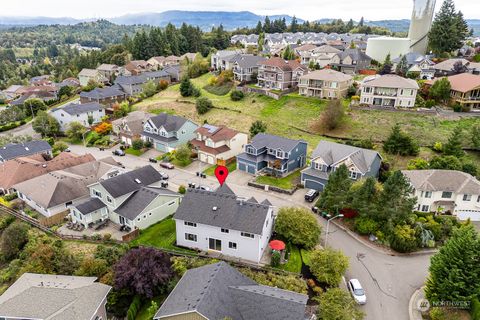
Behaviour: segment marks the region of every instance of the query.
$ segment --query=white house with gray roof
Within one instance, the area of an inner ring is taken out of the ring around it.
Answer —
[[[236,59],[240,58],[242,53],[243,53],[243,50],[219,50],[211,55],[211,67],[216,71],[220,71],[229,70],[233,68],[233,64],[236,60]]]
[[[92,102],[88,103],[81,104],[75,103],[71,103],[61,108],[53,109],[51,115],[59,122],[61,130],[64,131],[68,128],[69,124],[73,122],[77,122],[81,123],[84,127],[89,127],[93,124],[100,123],[105,115],[105,107],[97,102]]]
[[[52,148],[48,142],[44,140],[33,140],[20,143],[11,143],[4,146],[0,148],[0,163],[21,157],[30,156],[38,154],[49,156],[52,157]]]
[[[378,152],[372,150],[326,141],[321,141],[312,153],[310,166],[301,172],[301,183],[307,188],[322,191],[328,182],[330,174],[343,164],[346,165],[349,171],[349,175],[352,180],[357,180],[369,176],[378,177],[382,159]]]
[[[191,121],[185,118],[165,113],[158,114],[159,115],[152,117],[145,122],[143,126],[142,140],[151,142],[157,151],[168,152],[175,150],[179,146],[188,142],[195,137],[195,131],[198,127],[198,125]]]
[[[258,75],[259,63],[265,61],[266,58],[259,56],[247,55],[243,55],[233,63],[233,71],[235,80],[242,82],[247,82],[252,81],[252,76],[256,74]]]
[[[246,200],[237,197],[228,186],[225,184],[214,192],[199,190],[188,190],[174,216],[176,227],[176,245],[202,251],[215,253],[252,262],[259,263],[266,248],[271,235],[274,222],[273,206],[267,201],[259,202],[253,198]]]
[[[415,80],[401,77],[397,75],[389,74],[379,76],[374,76],[365,78],[360,87],[361,90],[360,103],[374,106],[399,108],[413,108],[415,105],[416,97],[419,86]]]
[[[30,320],[66,320],[107,319],[106,306],[107,296],[112,287],[96,282],[97,277],[87,277],[25,273],[0,296],[0,319],[11,320],[17,319]]]
[[[86,227],[108,219],[116,223],[131,229],[143,229],[174,214],[180,203],[181,195],[177,193],[161,187],[160,184],[162,180],[161,175],[151,166],[145,166],[145,167],[134,170],[91,185],[89,186],[90,198],[83,202],[72,206],[70,210],[70,215],[73,221],[82,224]]]
[[[196,319],[217,320],[221,319],[242,320],[299,320],[310,319],[306,312],[307,295],[258,284],[225,262],[220,262],[188,270],[183,276],[154,316],[153,320],[187,320]]]
[[[474,177],[467,173],[451,170],[407,170],[401,171],[410,182],[414,190],[414,195],[417,199],[417,210],[423,212],[448,212],[456,216],[461,220],[471,219],[473,221],[480,221],[480,182]]]

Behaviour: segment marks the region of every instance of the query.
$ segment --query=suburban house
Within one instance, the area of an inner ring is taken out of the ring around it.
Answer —
[[[163,56],[156,56],[151,58],[146,62],[149,64],[153,67],[154,70],[160,70],[165,64],[165,57]]]
[[[183,59],[184,58],[180,57],[174,55],[170,55],[165,58],[164,63],[165,67],[167,65],[177,65],[181,63]]]
[[[91,69],[83,68],[78,75],[78,78],[81,86],[87,86],[90,81],[93,81],[97,83],[108,83],[108,79],[99,72],[99,71],[95,69]]]
[[[108,106],[125,101],[127,96],[120,88],[116,86],[111,86],[113,87],[96,88],[91,91],[87,92],[80,92],[80,102],[83,103],[96,102],[103,105]]]
[[[248,142],[248,135],[226,127],[224,126],[216,126],[205,124],[194,131],[195,138],[190,141],[194,149],[196,149],[198,153],[198,159],[203,162],[210,164],[219,164],[224,165],[237,155],[242,152],[244,147]]]
[[[92,102],[88,103],[82,104],[71,103],[61,108],[53,109],[51,115],[59,122],[61,131],[65,131],[68,127],[71,122],[77,122],[81,123],[84,127],[89,127],[93,124],[100,123],[105,115],[105,107],[97,102]]]
[[[158,71],[144,72],[140,75],[124,76],[120,76],[115,80],[115,84],[121,88],[128,96],[136,95],[142,93],[144,85],[151,81],[157,84],[161,81],[166,81],[170,84],[170,77],[168,73],[162,70]]]
[[[480,111],[480,75],[476,75],[468,73],[462,73],[455,75],[446,77],[450,83],[451,87],[450,96],[452,101],[459,104],[463,107],[472,111]],[[425,83],[429,85],[433,85],[439,78],[434,79]]]
[[[392,107],[396,108],[400,107],[407,108],[413,108],[415,105],[416,97],[419,86],[415,80],[401,77],[397,75],[389,74],[388,75],[369,77],[365,78],[360,87],[361,89],[360,103],[374,106],[387,107]]]
[[[119,137],[121,141],[127,145],[131,145],[133,141],[137,139],[141,139],[141,135],[143,131],[143,127],[144,123],[154,115],[152,114],[141,111],[135,111],[128,113],[125,117],[112,121],[112,129],[113,133]]]
[[[89,189],[90,199],[73,205],[70,209],[70,216],[74,222],[83,224],[86,228],[94,224],[108,219],[119,225],[127,226],[131,229],[143,229],[173,214],[177,209],[180,203],[181,195],[177,193],[161,187],[162,175],[151,166],[147,166],[115,176],[111,178],[89,185]]]
[[[107,179],[117,175],[125,170],[118,167],[118,164],[112,157],[97,161],[93,161],[60,170],[47,173],[14,185],[13,188],[17,191],[18,197],[31,207],[44,216],[48,217],[68,211],[69,207],[84,201],[89,195],[89,191],[88,186],[100,180]]]
[[[168,152],[175,150],[179,146],[188,142],[195,137],[195,131],[198,127],[198,125],[188,119],[177,116],[166,114],[168,113],[162,113],[151,118],[143,125],[142,140],[151,142],[157,151]]]
[[[417,206],[416,210],[423,212],[443,212],[450,213],[456,216],[461,220],[471,219],[473,221],[480,221],[480,182],[474,177],[469,174],[460,171],[448,170],[405,170],[401,172],[408,178],[414,190],[413,194],[417,199]]]
[[[253,138],[251,142],[245,145],[245,152],[237,155],[237,169],[252,174],[256,174],[264,171],[270,174],[283,176],[288,174],[297,169],[304,167],[306,163],[307,143],[302,140],[294,140],[286,138],[263,133],[259,133]]]
[[[311,62],[317,65],[321,68],[328,66],[332,61],[333,57],[342,51],[329,45],[323,45],[308,51],[302,51],[300,55],[301,63],[308,66]]]
[[[5,96],[6,100],[13,100],[19,96],[23,87],[22,85],[12,85],[10,86],[2,91],[2,92]]]
[[[259,86],[266,89],[285,90],[296,87],[300,77],[308,73],[308,68],[295,60],[287,61],[279,57],[274,57],[261,62],[260,63],[257,79]]]
[[[71,153],[63,152],[51,160],[45,158],[39,154],[18,158],[6,161],[0,164],[0,193],[7,194],[14,192],[13,186],[19,183],[53,171],[61,170],[70,167],[93,161],[96,159],[90,154],[86,154],[81,156]]]
[[[96,320],[107,319],[106,304],[107,300],[107,296],[112,287],[95,281],[98,279],[93,277],[23,273],[0,297],[0,318],[7,320],[21,319],[28,320],[66,319],[73,320],[80,320],[91,319]]]
[[[302,45],[301,45],[294,48],[294,52],[296,56],[300,56],[300,58],[302,54],[306,52],[310,52],[318,47],[317,45],[309,43],[307,43]]]
[[[300,77],[298,85],[299,89],[299,94],[305,96],[322,98],[323,99],[339,99],[345,97],[353,83],[353,77],[349,75],[330,69],[323,69],[314,71]]]
[[[266,248],[271,235],[274,222],[273,206],[267,202],[258,203],[254,198],[247,200],[237,197],[227,185],[224,184],[214,192],[197,189],[191,189],[185,194],[179,207],[174,216],[176,227],[176,244],[179,246],[223,255],[252,262],[259,263]]]
[[[183,54],[180,58],[181,58],[181,61],[186,60],[190,61],[188,62],[193,62],[197,56],[197,53],[187,53]]]
[[[97,71],[111,83],[113,82],[114,78],[120,74],[122,68],[116,65],[112,64],[101,64],[100,66],[96,68]]]
[[[52,102],[57,99],[57,92],[47,91],[27,91],[29,92],[25,92],[18,98],[10,102],[9,105],[14,106],[20,106],[24,105],[25,102],[30,99],[39,99],[46,103]]]
[[[20,143],[11,143],[4,146],[0,148],[0,163],[4,162],[8,160],[15,159],[21,157],[36,155],[44,155],[48,157],[52,157],[52,149],[50,145],[47,141],[43,140],[33,140]]]
[[[259,56],[246,55],[242,55],[241,58],[237,59],[234,63],[233,67],[233,71],[235,80],[242,82],[249,82],[253,80],[251,76],[258,75],[259,63],[260,63],[266,60],[266,58]]]
[[[155,315],[153,320],[170,319],[182,320],[193,319],[215,320],[220,319],[243,320],[302,320],[311,318],[306,313],[307,295],[258,284],[225,262],[220,262],[189,270],[185,273]]]
[[[408,72],[414,72],[419,74],[419,78],[424,80],[433,78],[435,73],[433,66],[436,64],[429,59],[429,58],[424,55],[414,52],[410,52],[404,55],[407,61]],[[397,67],[403,56],[400,56],[392,60],[392,70],[396,70]]]
[[[165,66],[162,70],[170,76],[170,82],[179,82],[183,77],[184,73],[183,69],[181,65],[167,65],[169,66]]]
[[[125,65],[125,69],[130,74],[125,74],[125,76],[131,75],[133,76],[138,75],[144,72],[151,71],[154,69],[154,66],[150,64],[150,63],[144,60],[134,60],[129,62],[129,63]]]
[[[468,67],[470,63],[468,60],[461,58],[455,58],[453,59],[449,59],[436,64],[431,68],[435,70],[435,76],[437,77],[448,76],[456,74],[463,73],[468,71]]]
[[[211,55],[211,66],[213,70],[218,71],[229,70],[233,68],[233,64],[234,62],[231,58],[238,57],[239,57],[242,52],[241,50],[220,50]]]
[[[369,69],[372,59],[366,54],[357,48],[355,49],[347,49],[344,51],[336,54],[331,60],[331,65],[336,68],[340,71],[344,73],[351,74],[357,74],[360,70]]]
[[[322,191],[328,182],[329,175],[344,163],[349,171],[349,175],[352,180],[358,180],[362,178],[371,176],[378,177],[382,159],[379,153],[375,151],[337,143],[321,140],[312,153],[310,166],[301,172],[301,183],[307,188]]]

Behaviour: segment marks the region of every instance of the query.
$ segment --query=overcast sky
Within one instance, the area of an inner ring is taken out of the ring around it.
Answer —
[[[239,0],[175,0],[89,0],[73,1],[63,0],[0,0],[0,16],[37,16],[60,17],[89,18],[112,17],[130,13],[153,12],[159,12],[169,10],[212,11],[251,11],[258,14],[265,15],[285,14],[294,15],[303,19],[313,20],[323,18],[337,18],[358,20],[362,15],[368,20],[393,19],[409,19],[411,14],[413,4],[413,0]],[[457,9],[462,10],[466,18],[480,18],[480,0],[455,0]],[[442,0],[437,0],[437,9],[440,7]]]

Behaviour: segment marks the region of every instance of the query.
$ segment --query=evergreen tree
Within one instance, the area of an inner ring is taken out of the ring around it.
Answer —
[[[392,71],[392,65],[391,58],[390,54],[387,54],[387,55],[384,62],[381,67],[379,71],[380,76],[381,75],[390,74]]]
[[[318,207],[329,211],[332,213],[338,213],[339,210],[344,208],[349,205],[348,201],[348,193],[351,187],[352,181],[349,177],[349,172],[346,166],[343,164],[331,173],[329,177],[328,182],[317,203]]]
[[[258,21],[257,25],[255,29],[255,34],[260,35],[263,31],[263,27],[261,21]]]
[[[193,85],[188,77],[184,77],[181,81],[180,86],[180,92],[182,96],[183,97],[187,97],[192,96],[193,92]]]
[[[351,207],[357,211],[361,216],[365,216],[369,214],[372,210],[373,206],[376,202],[377,196],[376,179],[373,177],[368,177],[368,178],[360,182],[362,184],[358,187],[355,185],[351,188],[349,197],[350,199]]]
[[[354,28],[354,24],[353,19],[350,19],[348,23],[346,24],[346,28],[347,32],[351,32],[349,31],[351,30]]]
[[[283,53],[283,59],[288,60],[294,60],[295,56],[294,52],[288,44]]]
[[[395,69],[396,74],[401,76],[404,77],[405,77],[408,71],[408,64],[407,60],[406,55],[402,55],[400,60],[396,67],[396,71]]]
[[[294,15],[291,22],[290,27],[290,31],[293,33],[298,32],[298,22],[296,16]]]
[[[455,230],[452,235],[440,249],[439,252],[432,257],[425,292],[427,298],[430,302],[449,301],[469,301],[480,293],[480,265],[479,261],[480,241],[477,233],[472,224],[468,224]]]
[[[440,101],[445,102],[449,99],[450,95],[451,87],[450,80],[449,82],[448,78],[444,77],[439,80],[436,80],[429,90],[429,96],[435,100],[435,101],[440,102]]]
[[[404,156],[410,155],[411,156],[417,155],[419,151],[419,148],[417,144],[410,136],[405,133],[401,131],[400,125],[397,123],[392,129],[391,133],[387,139],[384,143],[383,148],[385,152],[392,154],[396,154]]]
[[[450,136],[447,142],[444,146],[443,150],[445,155],[451,155],[459,158],[464,156],[465,154],[462,148],[462,136],[463,138],[462,129],[460,126],[456,126],[458,127],[455,127]]]
[[[358,27],[363,27],[364,25],[364,17],[362,16],[358,24]]]
[[[436,15],[429,33],[429,46],[434,53],[438,54],[449,53],[462,47],[463,42],[468,34],[468,28],[461,12],[456,12],[453,0],[445,0],[442,5],[439,11]]]
[[[265,19],[263,26],[263,31],[266,33],[271,33],[272,29],[272,26],[270,20],[268,16],[266,16]]]

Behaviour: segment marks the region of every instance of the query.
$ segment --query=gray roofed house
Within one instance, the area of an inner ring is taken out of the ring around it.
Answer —
[[[167,319],[181,314],[195,318],[195,316],[211,320],[223,319],[242,320],[303,320],[307,318],[305,310],[308,296],[293,292],[267,286],[259,285],[255,282],[224,262],[212,264],[188,270],[180,280],[155,315],[154,320]]]
[[[0,148],[0,163],[8,160],[15,159],[21,157],[29,156],[37,154],[52,155],[52,149],[50,145],[44,140],[34,140],[21,143],[14,143],[8,144]]]
[[[103,105],[110,105],[124,101],[127,97],[125,92],[123,92],[119,86],[111,86],[113,87],[95,88],[94,90],[87,92],[80,92],[80,99],[81,103],[95,102],[99,103]]]
[[[312,154],[312,160],[310,166],[302,171],[301,176],[301,182],[307,188],[318,190],[323,190],[328,182],[329,176],[334,170],[343,164],[346,165],[351,179],[356,180],[369,176],[378,177],[379,171],[381,165],[382,159],[378,152],[372,150],[321,140]]]
[[[256,174],[260,172],[265,171],[277,175],[285,175],[304,166],[306,162],[307,143],[302,140],[295,140],[268,134],[264,133],[259,133],[254,137],[250,143],[245,145],[245,152],[237,155],[237,168],[242,171],[252,174]],[[279,162],[278,166],[275,162]]]
[[[160,173],[151,166],[147,164],[147,166],[131,171],[125,173],[109,179],[105,180],[99,182],[102,186],[109,194],[115,198],[132,192],[137,190],[144,186],[148,186],[154,183],[162,180]]]
[[[101,122],[103,118],[106,114],[105,107],[97,102],[90,102],[81,104],[77,103],[71,103],[65,106],[60,108],[52,109],[51,115],[59,122],[62,131],[68,129],[69,124],[73,122],[78,122],[87,127]]]
[[[107,296],[112,287],[96,282],[96,277],[86,277],[55,275],[25,273],[0,296],[0,318],[7,319],[65,320],[106,319],[107,317],[105,305]]]
[[[176,82],[180,81],[183,77],[184,72],[182,66],[180,65],[166,65],[162,70],[167,73],[170,77],[170,81],[172,82]]]
[[[366,54],[357,48],[358,49],[347,49],[333,57],[331,61],[331,65],[338,68],[342,72],[350,74],[358,73],[360,70],[367,69],[370,65],[372,59]]]
[[[106,206],[100,199],[95,197],[96,198],[91,198],[86,201],[79,204],[75,206],[78,211],[82,214],[88,214],[95,211],[106,207]]]
[[[259,63],[266,60],[266,58],[261,56],[247,55],[240,55],[240,57],[236,59],[233,63],[233,70],[234,76],[237,81],[244,81],[248,82],[252,80],[252,74],[258,74]]]
[[[150,81],[152,81],[156,84],[163,80],[164,81],[170,82],[170,74],[163,70],[158,71],[144,72],[138,75],[128,76],[120,76],[116,78],[115,83],[118,86],[128,95],[130,96],[139,94],[143,92],[143,86]]]
[[[268,245],[274,221],[273,207],[265,203],[259,203],[254,199],[247,200],[243,197],[237,197],[228,186],[225,184],[214,192],[195,189],[189,189],[183,198],[174,216],[176,227],[176,245],[206,252],[214,252],[223,256],[236,258],[255,263],[259,263]]]
[[[62,110],[67,113],[71,115],[79,115],[84,113],[88,113],[104,109],[104,106],[96,102],[90,102],[92,103],[79,104],[75,103],[71,103],[61,108],[57,109],[53,109],[52,112],[58,110]]]

